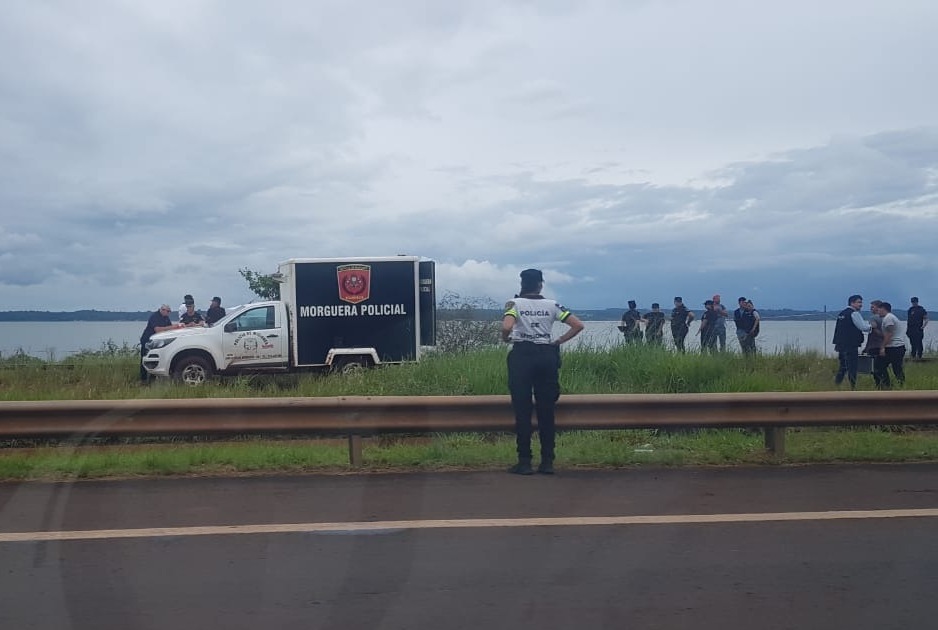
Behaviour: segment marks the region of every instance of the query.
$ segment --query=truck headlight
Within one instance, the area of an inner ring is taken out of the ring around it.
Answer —
[[[146,346],[149,350],[162,348],[168,345],[174,341],[177,337],[170,337],[156,340],[152,340],[147,343]]]

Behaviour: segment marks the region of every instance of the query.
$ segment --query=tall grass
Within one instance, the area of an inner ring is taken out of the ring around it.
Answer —
[[[138,384],[139,354],[132,348],[106,348],[101,351],[80,353],[60,362],[32,359],[15,361],[15,356],[0,361],[0,400],[114,399],[135,398],[322,396],[357,395],[470,395],[501,394],[507,393],[506,347],[488,347],[465,352],[431,354],[419,363],[387,366],[348,375],[313,373],[221,377],[202,387],[189,388],[163,379],[146,388]],[[788,352],[750,357],[732,353],[711,355],[694,353],[680,354],[661,348],[641,346],[621,346],[610,348],[580,348],[564,351],[560,382],[564,393],[680,393],[703,392],[813,391],[832,390],[836,360],[811,352]],[[938,362],[906,363],[907,389],[938,389]],[[861,374],[859,388],[872,389],[872,378]]]

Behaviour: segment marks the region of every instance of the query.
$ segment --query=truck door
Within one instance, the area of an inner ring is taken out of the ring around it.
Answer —
[[[229,367],[273,367],[285,364],[287,359],[286,351],[287,345],[285,322],[278,322],[275,306],[260,306],[260,307],[248,309],[226,324],[223,344],[226,361]]]
[[[424,346],[436,346],[436,304],[435,281],[435,263],[431,261],[420,261],[419,266],[419,296],[420,328],[420,344]]]

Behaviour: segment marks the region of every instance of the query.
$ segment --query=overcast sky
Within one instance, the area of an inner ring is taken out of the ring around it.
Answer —
[[[0,310],[143,310],[193,294],[201,308],[217,293],[228,306],[252,299],[238,268],[272,272],[285,258],[414,254],[437,260],[438,290],[503,301],[516,291],[521,268],[542,267],[546,292],[575,310],[660,302],[668,308],[675,294],[694,306],[718,292],[729,302],[744,294],[763,307],[840,308],[854,291],[906,308],[911,294],[938,310],[935,252],[938,236],[938,7],[934,0],[797,0],[781,3],[721,0],[357,1],[5,0],[0,21]]]

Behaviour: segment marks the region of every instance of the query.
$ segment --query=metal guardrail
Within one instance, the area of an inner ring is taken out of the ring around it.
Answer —
[[[362,397],[306,398],[226,398],[0,402],[0,438],[86,437],[133,437],[179,435],[291,434],[348,435],[351,465],[361,464],[361,437],[375,434],[492,431],[513,431],[513,418],[508,396],[470,396]],[[938,391],[909,391],[843,392],[806,392],[682,394],[564,395],[557,404],[557,429],[615,430],[645,428],[764,428],[766,448],[779,455],[785,454],[785,427],[938,424]]]

